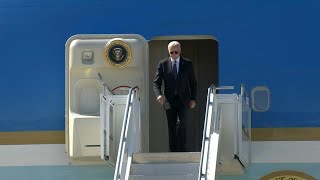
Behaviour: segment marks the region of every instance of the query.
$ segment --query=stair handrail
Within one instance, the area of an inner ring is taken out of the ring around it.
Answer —
[[[239,116],[238,120],[242,119],[240,120],[242,121],[238,122],[240,126],[238,131],[239,143],[240,144],[241,143],[242,144],[246,136],[247,143],[248,142],[249,149],[248,147],[249,154],[247,157],[247,159],[241,158],[241,156],[244,157],[242,153],[243,152],[242,146],[241,148],[239,144],[238,152],[238,156],[237,157],[241,163],[244,167],[248,167],[250,164],[250,151],[251,131],[251,115],[250,100],[250,96],[244,84],[241,84],[241,95],[239,96],[240,100],[240,107],[242,107],[238,110]],[[243,116],[244,113],[248,113],[248,115],[247,116]],[[247,111],[242,111],[245,109]]]
[[[133,92],[134,92],[140,88],[137,86],[134,87],[129,90],[129,91],[124,117],[121,134],[120,139],[119,147],[118,151],[117,160],[114,177],[114,180],[120,180],[121,176],[121,171],[124,155],[126,145],[128,137],[128,128],[130,120],[131,108],[132,110]]]
[[[242,83],[241,86],[241,96],[242,96],[246,95],[244,96],[249,97],[249,95],[245,85]]]
[[[217,89],[218,90],[230,90],[234,89],[234,86],[223,86],[217,87],[212,84],[208,89],[206,108],[205,120],[204,125],[203,134],[202,145],[200,163],[198,180],[207,179],[207,171],[208,167],[209,155],[210,140],[212,132],[220,133],[220,128],[221,110],[221,106],[218,104],[215,105],[218,107],[214,107],[215,103],[215,98]],[[214,114],[214,119],[213,120],[211,119]]]
[[[104,80],[100,72],[98,72],[97,75],[98,75],[98,79],[101,83],[103,87],[103,94],[104,96],[108,94],[106,92],[110,93],[110,94],[114,95],[114,92],[108,87],[106,82]]]
[[[213,102],[216,91],[214,84],[212,84],[208,89],[207,99],[206,106],[205,119],[203,132],[202,147],[201,152],[201,156],[199,170],[199,174],[198,178],[199,180],[203,178],[207,173],[207,167],[208,155],[210,136],[210,131],[212,118]]]

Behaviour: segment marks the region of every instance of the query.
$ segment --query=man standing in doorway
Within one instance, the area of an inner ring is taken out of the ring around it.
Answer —
[[[192,109],[196,106],[197,92],[197,84],[192,63],[191,61],[187,59],[180,56],[181,52],[181,47],[180,43],[176,41],[173,41],[168,44],[168,50],[170,57],[159,62],[156,73],[154,81],[154,90],[157,100],[166,110],[167,122],[168,122],[169,138],[170,152],[186,152],[186,122],[188,118],[188,110]],[[164,96],[161,90],[162,82],[164,82]]]

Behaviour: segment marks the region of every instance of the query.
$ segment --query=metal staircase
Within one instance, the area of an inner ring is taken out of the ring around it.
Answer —
[[[250,147],[251,121],[248,95],[246,97],[244,86],[241,87],[241,95],[235,93],[229,94],[216,94],[216,90],[223,90],[234,89],[230,86],[220,87],[211,86],[208,90],[205,123],[203,134],[202,151],[198,152],[150,153],[141,153],[140,132],[140,111],[139,100],[134,93],[137,87],[130,89],[127,99],[126,107],[122,111],[124,114],[117,157],[116,159],[114,180],[205,180],[214,180],[217,175],[239,175],[244,172],[244,168],[249,166],[250,162]],[[110,153],[106,155],[106,149],[102,149],[105,159],[112,163]],[[111,112],[107,111],[106,116]]]

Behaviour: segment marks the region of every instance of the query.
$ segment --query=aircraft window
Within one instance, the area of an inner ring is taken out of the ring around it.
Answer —
[[[269,89],[265,86],[256,86],[258,87],[254,87],[251,91],[252,109],[257,112],[265,112],[269,110],[270,106],[270,93]]]

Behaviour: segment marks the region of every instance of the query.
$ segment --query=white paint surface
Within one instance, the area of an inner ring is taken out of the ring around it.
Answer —
[[[320,158],[319,154],[320,150],[320,141],[253,141],[251,144],[251,150],[252,163],[320,163]]]

